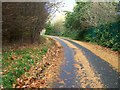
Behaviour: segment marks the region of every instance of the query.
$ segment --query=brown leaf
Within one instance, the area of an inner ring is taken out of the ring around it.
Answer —
[[[45,84],[45,80],[41,80],[41,84]]]
[[[66,83],[62,80],[58,83],[63,84],[64,84]]]
[[[44,64],[49,65],[51,64],[47,62]]]
[[[12,55],[11,58],[13,60],[15,60],[17,57],[18,56]]]

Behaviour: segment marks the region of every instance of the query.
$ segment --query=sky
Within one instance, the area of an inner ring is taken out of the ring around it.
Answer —
[[[60,19],[64,20],[64,16],[65,16],[63,11],[71,11],[72,12],[75,4],[75,0],[63,0],[64,6],[59,8],[59,11],[61,12],[57,12],[56,11],[55,16],[52,20],[52,22],[56,22],[55,21]]]

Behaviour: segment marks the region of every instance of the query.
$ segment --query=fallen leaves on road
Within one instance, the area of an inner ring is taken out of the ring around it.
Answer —
[[[58,82],[61,84],[65,84],[66,83],[62,80]]]
[[[68,46],[74,49],[75,53],[74,54],[74,58],[76,62],[74,65],[74,67],[78,68],[77,69],[76,72],[78,78],[79,76],[80,84],[81,88],[103,88],[104,87],[98,75],[96,75],[94,70],[93,69],[90,65],[87,59],[82,52],[82,51],[75,46],[69,42],[65,40],[63,40]]]
[[[120,72],[120,68],[118,66],[120,63],[118,60],[119,60],[119,56],[118,58],[119,54],[117,51],[112,51],[111,49],[98,45],[86,42],[76,41],[78,40],[71,40],[81,45],[82,46],[83,46],[93,52],[93,53],[101,58],[110,64],[113,68],[114,69],[119,72]]]
[[[101,83],[100,78],[96,75],[94,70],[93,70],[85,56],[84,56],[80,50],[75,50],[76,54],[75,55],[75,60],[77,61],[78,65],[75,65],[75,67],[79,68],[77,72],[80,76],[81,77],[80,82],[82,87],[85,88],[89,85],[91,88],[103,88],[103,84]],[[82,64],[82,67],[79,65],[80,64]]]

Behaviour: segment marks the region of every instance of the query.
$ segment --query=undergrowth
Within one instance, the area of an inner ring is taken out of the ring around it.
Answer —
[[[13,84],[17,83],[16,82],[16,79],[20,77],[23,74],[28,71],[31,67],[32,66],[36,64],[34,63],[40,62],[42,60],[42,56],[45,55],[48,49],[48,45],[43,45],[41,46],[40,44],[40,46],[32,48],[28,47],[23,48],[25,49],[13,50],[9,50],[7,51],[3,49],[2,58],[2,81],[0,83],[2,83],[3,87],[6,88],[12,88]],[[50,45],[50,41],[49,43],[46,43]]]

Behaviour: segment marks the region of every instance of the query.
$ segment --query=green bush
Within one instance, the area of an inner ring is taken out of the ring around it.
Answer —
[[[120,34],[119,29],[120,27],[118,22],[114,22],[116,23],[104,24],[106,25],[101,25],[98,27],[93,28],[91,29],[93,30],[89,29],[85,32],[86,33],[82,35],[84,35],[84,40],[87,41],[94,42],[98,44],[112,49],[112,50],[119,51],[120,51],[120,45],[119,38]]]

